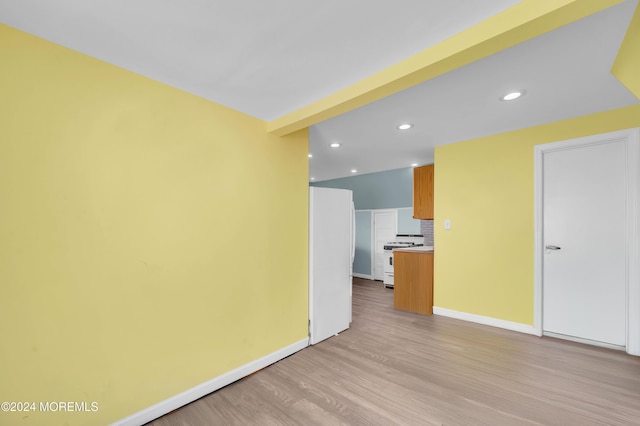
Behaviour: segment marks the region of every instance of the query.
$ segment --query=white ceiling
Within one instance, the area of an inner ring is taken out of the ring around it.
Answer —
[[[364,0],[32,0],[0,0],[0,22],[268,121],[316,101],[427,48],[519,2],[515,0],[397,0],[393,2]],[[310,174],[318,180],[347,176],[354,167],[360,174],[432,162],[433,146],[638,103],[636,99],[609,74],[610,66],[638,0],[630,1],[395,95],[310,128]],[[498,95],[513,87],[527,89],[528,95],[513,103],[497,102]],[[406,120],[416,125],[411,131],[399,134],[394,125]],[[344,144],[337,152],[326,147],[335,140]]]
[[[427,48],[519,2],[515,0],[403,0],[385,1],[357,0],[13,0],[0,0],[0,22],[157,80],[267,121],[272,120],[333,93]]]
[[[376,102],[310,127],[310,176],[317,181],[354,175],[349,170],[356,169],[358,174],[408,167],[413,163],[433,164],[433,147],[636,104],[640,102],[609,72],[638,0],[634,0],[623,3],[541,36]],[[497,99],[513,89],[524,89],[528,92],[523,98],[510,102],[502,102]],[[403,132],[395,128],[402,122],[414,123],[414,128]],[[341,143],[339,150],[328,147],[331,142]]]

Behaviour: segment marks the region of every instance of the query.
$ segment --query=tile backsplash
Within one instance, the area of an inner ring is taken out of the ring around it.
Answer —
[[[424,246],[434,246],[434,220],[421,220],[420,223],[421,234],[424,236]]]

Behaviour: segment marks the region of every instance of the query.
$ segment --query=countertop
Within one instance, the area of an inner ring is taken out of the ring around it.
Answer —
[[[433,253],[434,251],[434,247],[432,246],[419,246],[417,247],[413,247],[401,248],[393,249],[393,252],[399,251],[397,252],[429,252]]]

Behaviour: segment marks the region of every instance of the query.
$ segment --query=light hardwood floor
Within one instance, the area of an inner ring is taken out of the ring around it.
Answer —
[[[155,426],[200,425],[545,425],[640,425],[640,359],[621,352],[550,338],[541,338],[437,316],[427,316],[399,311],[393,308],[393,292],[378,282],[356,279],[354,283],[353,322],[350,329],[317,345],[303,350],[271,366],[150,423]]]

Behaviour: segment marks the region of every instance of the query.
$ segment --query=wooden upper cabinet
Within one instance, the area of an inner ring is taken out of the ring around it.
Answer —
[[[428,166],[417,167],[413,169],[414,174],[413,185],[413,206],[414,210],[413,215],[414,219],[434,219],[434,165],[426,165]]]

